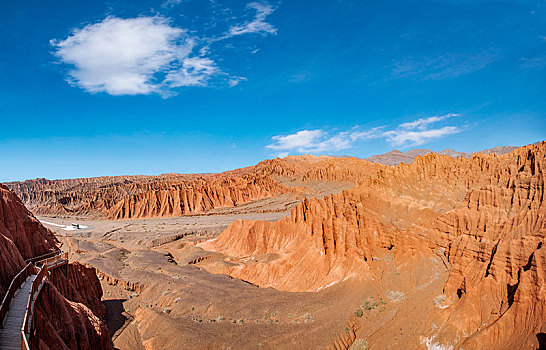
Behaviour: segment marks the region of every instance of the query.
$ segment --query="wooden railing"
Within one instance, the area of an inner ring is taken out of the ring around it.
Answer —
[[[39,267],[43,266],[47,266],[48,270],[54,269],[55,268],[68,262],[68,253],[66,252],[64,253],[58,253],[57,255],[39,261],[34,264]]]
[[[25,314],[25,317],[21,331],[21,350],[30,350],[29,342],[31,333],[35,328],[34,321],[34,305],[44,283],[48,278],[48,271],[54,269],[67,263],[68,261],[68,252],[63,253],[61,252],[53,256],[37,261],[35,264],[39,270],[38,274],[34,280],[32,286],[29,296]]]
[[[16,291],[21,288],[22,284],[33,274],[38,274],[32,283],[29,294],[23,324],[21,330],[21,350],[30,350],[29,342],[31,333],[34,329],[34,308],[36,300],[45,282],[48,278],[48,271],[68,263],[68,253],[64,253],[54,252],[56,255],[48,254],[27,260],[29,262],[12,280],[0,307],[0,328],[3,328],[3,322],[8,313]]]
[[[32,284],[31,290],[30,290],[23,323],[21,330],[21,350],[30,350],[30,347],[28,343],[30,336],[31,331],[35,329],[34,324],[34,306],[37,298],[42,288],[44,283],[47,279],[48,271],[48,266],[45,264],[43,264],[38,273]]]
[[[29,263],[13,278],[10,284],[2,302],[0,305],[0,328],[3,328],[3,323],[9,311],[15,293],[27,279],[31,275],[35,273],[35,266],[31,263]]]
[[[47,253],[39,256],[27,259],[24,261],[28,264],[29,263],[35,263],[42,260],[58,255],[59,253],[58,251],[54,251],[54,252]]]

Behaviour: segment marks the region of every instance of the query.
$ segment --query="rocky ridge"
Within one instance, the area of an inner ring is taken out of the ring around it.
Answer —
[[[57,241],[53,234],[47,229],[41,225],[39,221],[28,211],[17,197],[5,186],[0,183],[0,267],[0,301],[4,296],[6,291],[12,279],[20,270],[26,266],[25,260],[55,251]]]
[[[373,162],[393,166],[397,165],[401,163],[407,164],[411,164],[417,156],[423,156],[434,151],[428,149],[413,149],[404,153],[398,150],[394,150],[384,154],[376,155],[364,159]],[[517,148],[513,146],[499,146],[492,148],[483,150],[478,153],[503,155],[510,152]],[[469,158],[473,155],[470,153],[456,151],[447,147],[446,149],[436,152],[436,153],[456,158],[461,157]]]
[[[343,158],[307,155],[303,156],[289,156],[282,159],[267,160],[253,166],[217,174],[165,174],[157,176],[111,176],[62,180],[35,179],[22,182],[12,182],[5,184],[15,192],[32,212],[38,215],[73,216],[83,216],[108,219],[121,219],[189,215],[203,213],[216,208],[234,207],[254,201],[286,194],[302,199],[298,194],[311,195],[305,185],[313,180],[322,181],[342,181],[356,184],[362,176],[381,168],[366,163],[366,161],[388,165],[396,165],[400,163],[411,163],[416,156],[421,156],[431,152],[429,149],[414,149],[405,153],[395,150],[385,154],[370,157],[363,160],[350,157]],[[505,146],[482,151],[482,153],[504,154],[516,148]],[[470,154],[447,149],[438,153],[456,157],[462,156],[469,158]],[[285,186],[286,180],[299,181],[302,188],[296,189],[293,185]]]
[[[494,154],[475,154],[470,158],[457,158],[436,154],[418,155],[413,164],[381,169],[364,177],[354,189],[340,194],[306,200],[296,206],[288,217],[273,223],[258,221],[236,221],[215,240],[202,243],[202,249],[224,253],[229,259],[229,264],[210,266],[210,272],[229,274],[260,286],[290,291],[315,291],[352,277],[365,278],[378,278],[369,267],[369,262],[382,252],[393,251],[396,261],[409,261],[418,254],[441,259],[450,273],[444,288],[446,306],[429,316],[430,328],[426,340],[430,345],[459,348],[538,348],[538,342],[545,333],[546,277],[546,252],[544,246],[546,235],[546,210],[543,203],[546,159],[546,142],[520,148],[501,157]]]
[[[101,319],[104,315],[104,307],[101,302],[102,289],[93,269],[88,269],[76,263],[52,271],[50,280],[46,282],[36,301],[34,315],[35,319],[36,333],[31,339],[33,348],[42,349],[111,349],[108,332]],[[56,237],[47,229],[26,209],[21,201],[5,186],[0,184],[0,301],[3,297],[13,277],[26,265],[25,260],[58,251]]]
[[[189,215],[203,213],[216,208],[233,207],[259,200],[285,194],[298,198],[303,198],[300,194],[310,194],[305,184],[314,180],[321,181],[342,181],[354,183],[365,173],[375,170],[379,168],[357,158],[344,158],[302,156],[262,161],[258,165],[217,174],[202,174],[192,175],[170,174],[156,176],[103,177],[86,179],[52,180],[39,179],[7,184],[34,213],[42,215],[73,216],[87,216],[112,219],[121,219]]]

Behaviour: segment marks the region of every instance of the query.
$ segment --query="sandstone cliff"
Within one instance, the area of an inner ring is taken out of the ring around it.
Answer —
[[[22,182],[12,182],[7,184],[34,213],[52,215],[82,215],[97,216],[106,215],[109,209],[122,199],[137,193],[165,188],[172,182],[192,180],[198,177],[173,174],[166,174],[159,176],[128,176],[85,178],[61,180],[51,180],[43,179],[29,180]]]
[[[180,216],[186,214],[201,213],[219,207],[232,207],[258,199],[266,198],[278,194],[292,191],[267,177],[255,177],[244,176],[213,179],[206,181],[197,181],[175,185],[168,189],[148,191],[133,195],[118,202],[109,212],[109,217],[115,219],[151,217]]]
[[[51,252],[55,250],[56,239],[50,231],[41,225],[39,221],[27,210],[19,199],[5,186],[0,183],[0,301],[4,296],[6,291],[13,277],[26,265],[25,260]]]
[[[363,176],[382,167],[356,158],[342,158],[306,156],[292,157],[264,161],[255,166],[229,171],[219,174],[198,174],[194,175],[168,174],[157,176],[136,176],[102,177],[85,179],[53,180],[39,179],[8,183],[8,185],[35,214],[69,216],[80,215],[114,219],[175,216],[204,213],[214,208],[232,207],[258,200],[285,194],[296,194],[310,191],[307,184],[313,185],[312,181],[321,181],[356,183]]]
[[[111,349],[108,331],[99,317],[104,317],[104,307],[101,302],[102,291],[94,270],[86,268],[79,264],[71,264],[51,271],[51,280],[45,284],[37,300],[34,313],[36,329],[36,335],[32,338],[33,348],[46,349]],[[57,250],[57,241],[51,232],[47,229],[26,209],[21,201],[5,185],[0,185],[0,301],[3,297],[13,277],[26,265],[25,260],[37,257]]]
[[[106,326],[102,320],[105,315],[105,308],[101,301],[102,290],[98,279],[95,270],[76,263],[59,268],[52,271],[50,281],[45,284],[36,302],[34,315],[36,332],[32,339],[32,347],[38,349],[111,349],[110,335]]]
[[[303,201],[285,218],[275,223],[243,221],[234,222],[218,239],[200,244],[205,249],[221,252],[230,258],[229,263],[209,270],[229,274],[261,286],[291,291],[315,291],[353,276],[374,277],[368,263],[378,251],[394,249],[397,260],[409,259],[418,252],[424,254],[441,254],[450,271],[444,290],[448,300],[447,307],[430,317],[431,330],[428,339],[434,345],[470,349],[491,348],[506,349],[538,347],[538,338],[545,332],[546,312],[546,266],[544,242],[546,235],[546,210],[543,204],[546,157],[546,143],[525,146],[504,156],[477,154],[468,159],[432,154],[416,158],[414,164],[382,169],[362,178],[358,187],[341,194]]]

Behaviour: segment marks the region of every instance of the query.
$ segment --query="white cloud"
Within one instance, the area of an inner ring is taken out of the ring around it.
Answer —
[[[426,118],[422,118],[417,120],[399,125],[399,128],[408,129],[413,129],[418,128],[416,129],[422,130],[426,129],[428,125],[437,122],[444,120],[448,118],[459,116],[458,114],[446,114],[448,115],[438,116],[434,116]]]
[[[319,139],[325,135],[323,131],[319,129],[315,130],[301,130],[294,134],[273,136],[272,140],[277,143],[266,146],[266,147],[271,149],[280,151],[287,150],[296,150],[299,152],[304,152],[311,148],[315,148],[317,143]]]
[[[239,85],[242,81],[246,81],[248,79],[244,77],[234,77],[236,76],[229,78],[229,86],[232,87]]]
[[[361,130],[356,126],[350,130],[337,133],[332,136],[322,129],[310,130],[302,130],[293,134],[272,136],[272,143],[265,147],[277,151],[277,156],[285,156],[292,153],[329,153],[353,147],[354,143],[362,140],[384,138],[387,142],[393,146],[401,146],[406,147],[422,145],[430,140],[457,133],[461,131],[457,126],[446,126],[438,128],[430,128],[431,124],[443,121],[449,118],[459,116],[458,114],[448,114],[441,116],[434,116],[426,118],[422,118],[409,122],[398,125],[395,129],[386,131],[381,127],[374,128],[367,130]]]
[[[353,143],[359,140],[375,138],[380,136],[379,128],[375,128],[367,131],[358,131],[354,127],[352,131],[340,132],[330,137],[328,133],[320,129],[312,130],[301,130],[294,134],[272,136],[273,143],[265,147],[277,151],[277,156],[287,156],[290,152],[305,153],[317,153],[337,151],[350,148],[352,147]]]
[[[213,77],[219,77],[232,88],[247,78],[225,74],[210,56],[211,44],[235,36],[252,33],[269,34],[276,34],[277,29],[265,21],[267,16],[275,11],[274,7],[264,2],[251,2],[246,7],[256,12],[253,19],[240,25],[232,25],[224,35],[214,39],[201,38],[197,36],[190,36],[187,31],[172,25],[170,20],[161,16],[129,18],[126,19],[110,16],[99,22],[76,29],[64,40],[51,40],[54,51],[60,62],[71,66],[67,80],[72,84],[92,93],[104,92],[113,95],[133,95],[157,93],[165,97],[176,94],[174,89],[186,86],[206,86]],[[184,0],[166,0],[163,5],[172,6],[180,3]]]
[[[270,34],[276,34],[277,30],[275,27],[265,21],[266,17],[276,10],[270,4],[257,2],[252,2],[247,5],[247,7],[255,10],[256,12],[255,18],[251,21],[241,25],[237,25],[230,27],[229,32],[222,38],[226,38],[245,34],[253,33]]]
[[[55,47],[55,54],[62,62],[73,66],[69,73],[71,83],[93,93],[104,92],[113,95],[130,95],[168,92],[171,87],[204,85],[209,78],[219,71],[214,62],[207,57],[191,56],[195,45],[195,39],[189,37],[184,30],[171,26],[166,18],[157,16],[124,19],[115,17],[107,17],[103,21],[77,29],[66,40],[52,40],[51,44]]]
[[[446,135],[453,134],[460,132],[460,128],[453,126],[449,126],[433,129],[429,128],[431,124],[446,120],[446,119],[459,116],[459,114],[450,113],[442,116],[434,116],[426,118],[421,118],[414,121],[401,124],[394,130],[384,132],[383,135],[392,146],[403,146],[405,147],[422,145],[427,142],[433,139],[442,137]]]
[[[169,71],[165,79],[165,83],[170,87],[193,86],[205,86],[208,79],[219,70],[211,59],[202,57],[189,57],[182,60],[182,65],[177,69]]]
[[[383,134],[386,138],[389,143],[394,146],[416,146],[421,145],[433,139],[442,137],[443,136],[460,132],[459,128],[452,126],[446,126],[441,128],[435,129],[415,131],[400,129],[386,132]]]

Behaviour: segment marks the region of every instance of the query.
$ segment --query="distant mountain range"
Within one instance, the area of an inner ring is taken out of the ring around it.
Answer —
[[[393,166],[402,163],[411,164],[415,157],[427,154],[434,151],[428,149],[413,149],[404,153],[398,150],[394,150],[386,153],[369,157],[364,159],[373,162]],[[493,148],[487,149],[477,152],[478,153],[490,154],[493,153],[498,155],[502,155],[510,152],[519,147],[512,146],[498,146]],[[465,152],[459,152],[449,148],[443,150],[436,153],[446,155],[453,157],[458,157],[462,156],[468,158],[473,154]]]

